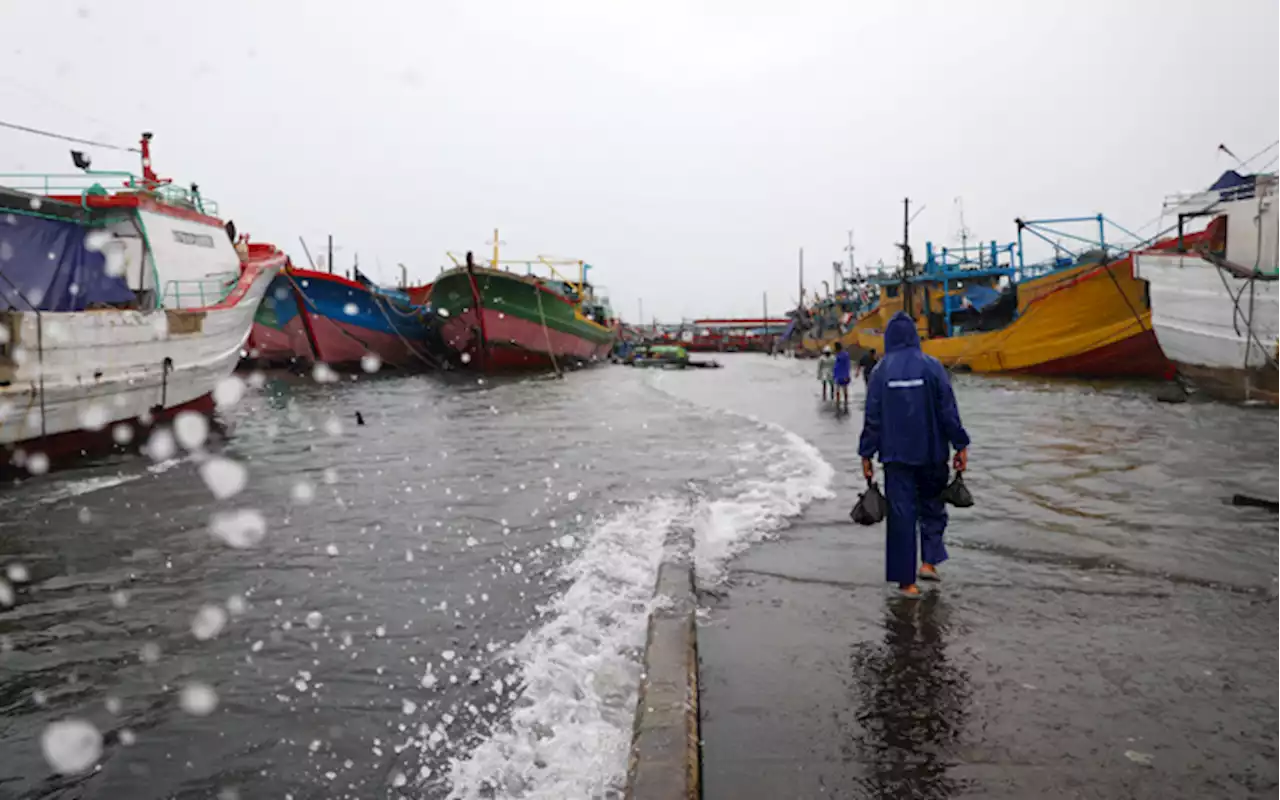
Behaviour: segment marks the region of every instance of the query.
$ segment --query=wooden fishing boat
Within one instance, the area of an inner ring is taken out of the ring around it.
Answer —
[[[1280,294],[1277,277],[1278,252],[1277,175],[1243,175],[1229,170],[1207,192],[1166,198],[1164,211],[1176,220],[1180,233],[1174,246],[1140,251],[1135,256],[1135,275],[1148,286],[1152,302],[1152,327],[1161,347],[1183,376],[1208,395],[1232,401],[1277,405],[1278,396],[1277,358],[1278,354],[1277,324],[1280,317]],[[1196,219],[1208,217],[1212,221],[1203,231],[1189,236],[1182,229]]]
[[[138,438],[138,431],[185,409],[212,410],[212,392],[236,367],[259,301],[287,257],[274,246],[250,242],[216,216],[216,207],[193,186],[186,190],[158,177],[150,165],[150,134],[142,135],[142,175],[90,171],[83,154],[75,154],[83,175],[0,176],[15,187],[0,189],[0,444],[9,451],[12,462],[37,471],[51,460],[104,444],[123,444]]]
[[[882,332],[890,316],[905,308],[925,311],[916,314],[923,350],[948,366],[982,373],[1020,373],[1056,376],[1171,379],[1176,369],[1166,358],[1153,331],[1151,310],[1143,284],[1134,277],[1131,253],[1104,240],[1105,216],[1044,221],[1019,221],[1019,243],[998,247],[990,243],[990,257],[981,268],[937,262],[930,253],[923,271],[904,282],[888,281],[878,308],[858,321],[854,328],[854,347],[884,352]],[[1073,253],[1052,242],[1063,254],[1049,262],[1027,265],[1022,262],[1024,231],[1042,236],[1045,223],[1096,222],[1101,233],[1085,252]],[[994,289],[1002,284],[998,299],[985,308],[963,303],[964,290],[976,284]],[[1154,247],[1171,247],[1167,240]]]
[[[337,368],[382,368],[419,369],[433,365],[433,359],[426,349],[431,319],[422,306],[414,304],[406,291],[379,287],[356,270],[356,280],[323,271],[297,269],[291,266],[276,277],[256,313],[247,353],[250,359],[267,363],[322,362]]]
[[[457,268],[442,272],[430,286],[408,293],[412,302],[429,305],[440,329],[436,340],[440,356],[454,366],[490,372],[529,369],[556,369],[606,360],[618,335],[618,324],[607,302],[586,278],[590,265],[580,261],[560,261],[542,258],[525,261],[502,261],[495,243],[493,258],[486,267],[475,264],[470,252]],[[556,268],[567,264],[578,268],[577,279],[565,278]],[[513,266],[524,269],[523,273],[509,269]]]

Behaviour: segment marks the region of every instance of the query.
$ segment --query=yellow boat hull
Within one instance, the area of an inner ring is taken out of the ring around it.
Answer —
[[[1131,262],[1126,258],[1104,267],[1096,264],[1079,266],[1029,281],[1019,286],[1019,316],[1001,330],[923,340],[922,349],[946,365],[984,373],[1016,372],[1087,377],[1125,377],[1170,378],[1174,368],[1161,351],[1153,333],[1142,282],[1132,277]],[[884,353],[883,327],[898,308],[888,307],[864,316],[854,327],[858,347]],[[923,334],[923,319],[916,322]]]

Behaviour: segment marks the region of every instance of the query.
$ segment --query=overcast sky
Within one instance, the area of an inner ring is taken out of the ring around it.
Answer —
[[[767,290],[772,313],[795,302],[797,250],[805,247],[807,286],[827,276],[854,228],[857,260],[895,262],[903,196],[925,207],[913,226],[913,243],[955,241],[961,196],[968,228],[983,239],[1012,240],[1014,218],[1104,213],[1134,228],[1154,218],[1166,193],[1204,187],[1232,162],[1215,150],[1221,141],[1244,159],[1280,138],[1277,0],[1174,1],[755,2],[401,2],[0,0],[0,120],[131,146],[140,130],[153,130],[157,170],[185,184],[195,179],[241,229],[285,247],[303,264],[299,235],[316,250],[328,232],[337,238],[340,267],[356,254],[371,274],[390,283],[403,261],[415,282],[430,281],[451,249],[483,251],[496,225],[512,258],[548,254],[589,260],[623,317],[635,318],[640,297],[647,317],[756,315]],[[0,171],[68,171],[67,144],[0,129]],[[96,167],[137,168],[132,155],[93,150]]]

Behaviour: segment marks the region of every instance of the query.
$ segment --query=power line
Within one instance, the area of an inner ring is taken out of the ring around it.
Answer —
[[[1278,140],[1241,162],[1245,165],[1247,165],[1279,144],[1280,144],[1280,140]]]
[[[79,138],[42,130],[0,120],[0,127],[6,128],[74,143],[87,145],[124,152],[140,152],[139,148],[126,147]]]

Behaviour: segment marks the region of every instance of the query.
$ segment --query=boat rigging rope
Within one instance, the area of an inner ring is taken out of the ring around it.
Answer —
[[[79,138],[42,130],[0,120],[0,127],[52,138],[74,143],[87,145],[124,152],[132,152],[137,153],[141,152],[139,148],[121,146]]]
[[[369,344],[343,328],[335,324],[334,326],[338,332],[359,344],[366,352],[376,355],[375,350]],[[295,292],[303,299],[305,305],[314,309],[316,313],[321,315],[319,309],[309,297],[304,293],[294,280],[292,275],[284,274],[294,288]],[[406,367],[393,361],[387,361],[394,367],[398,369],[406,369]],[[322,361],[321,356],[319,352],[314,353],[316,361]]]
[[[390,318],[383,307],[382,298],[376,294],[370,292],[374,302],[381,312],[391,328],[396,334],[409,351],[412,354],[428,366],[438,368],[439,364],[427,354],[420,353],[414,345],[403,335]],[[416,316],[414,315],[404,315],[397,311],[400,316]]]
[[[547,345],[547,352],[549,356],[554,370],[557,377],[563,377],[563,374],[558,365],[550,337],[542,302],[542,291],[541,287],[535,284],[533,287],[537,300],[538,308]]]

